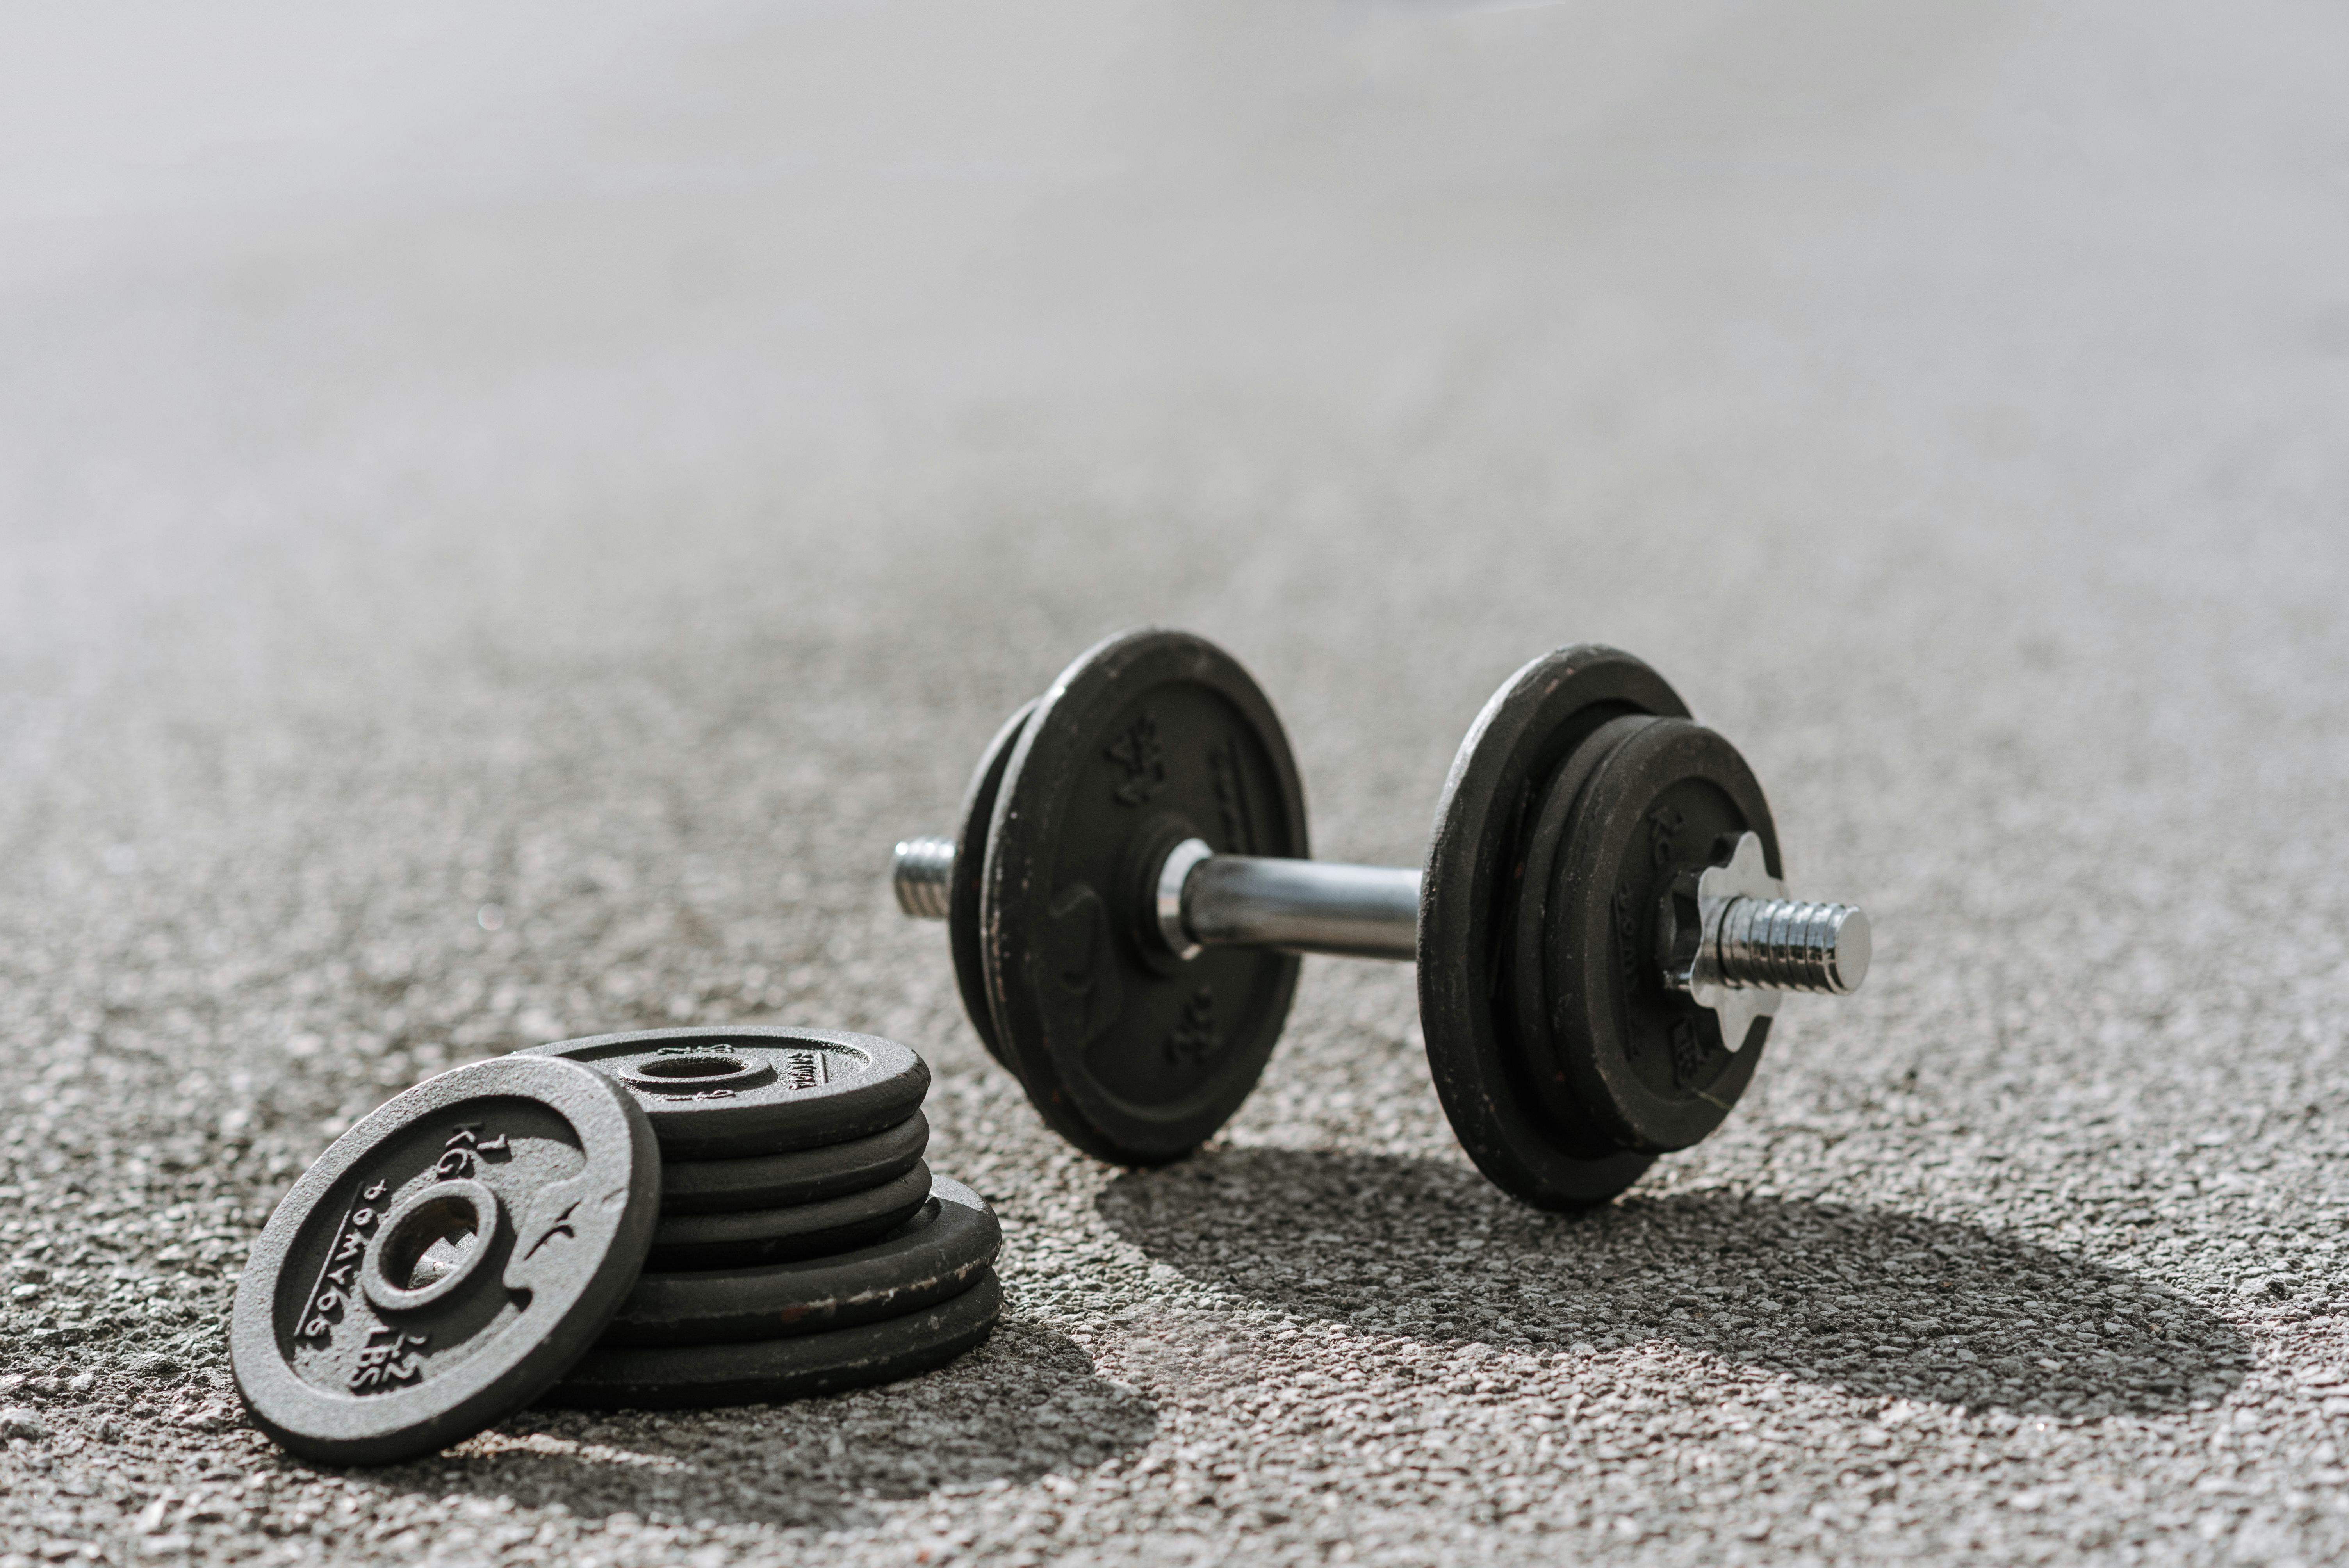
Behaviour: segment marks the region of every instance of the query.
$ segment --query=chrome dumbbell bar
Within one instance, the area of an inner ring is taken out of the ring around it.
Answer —
[[[1209,946],[1233,946],[1407,962],[1415,959],[1423,872],[1415,869],[1213,853],[1203,840],[1179,842],[1166,856],[1156,882],[1157,932],[1171,951],[1185,958]],[[1697,993],[1706,986],[1842,995],[1856,990],[1868,967],[1870,935],[1866,914],[1857,906],[1728,890],[1698,902],[1695,941],[1667,944],[1667,985]],[[910,917],[945,920],[956,849],[953,839],[921,836],[895,845],[893,883],[899,906]]]

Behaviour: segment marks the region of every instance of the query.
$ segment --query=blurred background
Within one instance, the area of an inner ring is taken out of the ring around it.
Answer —
[[[1485,696],[1524,659],[1568,640],[1609,640],[1648,657],[1743,748],[1770,792],[1797,887],[1868,906],[1878,961],[1853,1004],[1798,1009],[1740,1117],[1654,1186],[1827,1191],[2121,1259],[2215,1302],[2276,1277],[2333,1282],[2349,886],[2339,874],[2349,645],[2349,14],[2313,0],[1452,5],[1432,0],[894,0],[465,6],[0,6],[0,1037],[12,1044],[20,1229],[78,1223],[40,1193],[217,1204],[228,1258],[297,1169],[352,1117],[438,1067],[564,1034],[754,1016],[879,1030],[932,1055],[943,1167],[993,1187],[1019,1236],[1024,1181],[1089,1191],[962,1023],[937,929],[899,922],[883,883],[892,840],[943,827],[986,736],[1098,635],[1154,620],[1208,634],[1255,670],[1292,728],[1323,855],[1414,861],[1451,753]],[[1424,1078],[1406,971],[1317,964],[1240,1139],[1457,1157]]]
[[[1656,16],[1595,4],[826,4],[408,7],[382,15],[274,5],[0,12],[0,852],[11,1034],[47,1040],[160,1030],[176,1058],[287,1036],[390,1049],[387,1083],[441,1053],[795,994],[848,1021],[955,1031],[930,937],[886,923],[878,871],[890,839],[943,822],[985,735],[1098,634],[1154,619],[1206,631],[1256,667],[1297,734],[1323,853],[1413,860],[1452,746],[1506,670],[1563,640],[1612,640],[1655,662],[1754,758],[1805,881],[1883,910],[1882,1006],[1954,1027],[1946,1003],[2128,971],[2134,994],[2185,968],[2220,987],[2330,963],[2339,892],[2290,877],[2337,818],[2349,377],[2349,28],[2325,5],[1690,5]],[[303,996],[321,965],[387,967],[379,1000]],[[808,965],[918,962],[915,995]],[[2297,934],[2214,963],[2229,931]],[[218,968],[287,975],[264,1003]]]

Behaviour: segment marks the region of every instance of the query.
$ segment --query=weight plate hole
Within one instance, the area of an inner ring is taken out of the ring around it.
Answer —
[[[618,1069],[616,1076],[636,1088],[648,1093],[698,1095],[715,1089],[739,1090],[766,1081],[773,1076],[773,1068],[765,1061],[721,1050],[699,1049],[657,1055],[634,1061]]]
[[[647,1062],[636,1070],[643,1076],[658,1079],[698,1079],[742,1072],[748,1069],[748,1064],[737,1057],[719,1055],[697,1055]]]
[[[480,1243],[481,1220],[470,1201],[458,1194],[412,1210],[400,1233],[388,1239],[384,1271],[387,1278],[399,1290],[422,1290],[459,1269],[468,1253]]]
[[[468,1179],[440,1181],[403,1201],[388,1217],[361,1269],[363,1293],[381,1310],[415,1311],[453,1293],[480,1267],[498,1226],[499,1203],[492,1191],[478,1181]]]

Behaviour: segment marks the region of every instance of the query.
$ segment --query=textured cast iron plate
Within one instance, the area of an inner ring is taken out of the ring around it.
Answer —
[[[1463,741],[1444,786],[1423,879],[1417,966],[1423,1030],[1438,1095],[1464,1150],[1491,1181],[1525,1202],[1556,1210],[1605,1202],[1627,1189],[1652,1161],[1653,1154],[1594,1146],[1589,1127],[1551,1114],[1558,1098],[1530,1082],[1512,974],[1528,840],[1551,783],[1579,747],[1609,721],[1635,714],[1685,717],[1687,709],[1663,678],[1635,656],[1610,648],[1584,644],[1557,650],[1523,665],[1491,698]]]
[[[644,1264],[659,1204],[660,1159],[647,1117],[609,1078],[562,1059],[507,1057],[445,1072],[391,1100],[346,1132],[304,1174],[270,1218],[239,1281],[231,1321],[231,1361],[253,1420],[295,1453],[330,1463],[384,1463],[439,1450],[538,1398],[602,1332]]]
[[[956,855],[948,890],[949,944],[958,990],[973,1028],[993,1057],[1017,1072],[999,1044],[986,988],[980,930],[981,893],[987,837],[1001,780],[1019,735],[1037,705],[1033,699],[1016,711],[991,739],[968,783],[958,820]]]
[[[930,1133],[926,1118],[918,1112],[892,1129],[844,1142],[768,1156],[702,1161],[670,1160],[664,1166],[663,1215],[713,1213],[813,1202],[862,1191],[902,1175],[922,1157]]]
[[[519,1054],[564,1057],[590,1065],[624,1083],[650,1117],[666,1158],[682,1160],[760,1156],[845,1141],[895,1127],[918,1109],[929,1083],[929,1069],[911,1048],[880,1037],[846,1032],[771,1026],[728,1029],[675,1028],[595,1037],[530,1047]]]
[[[1675,879],[1725,859],[1741,834],[1757,834],[1772,875],[1782,874],[1775,828],[1760,786],[1736,750],[1719,734],[1683,719],[1625,720],[1638,727],[1601,759],[1573,809],[1545,898],[1527,897],[1519,918],[1543,924],[1551,1044],[1556,1068],[1613,1143],[1657,1153],[1688,1148],[1716,1130],[1753,1078],[1770,1027],[1767,1016],[1754,1021],[1742,1042],[1725,1042],[1714,1012],[1664,986],[1656,940],[1661,901]]]
[[[903,1224],[928,1200],[933,1178],[926,1162],[917,1161],[905,1174],[867,1191],[822,1202],[766,1210],[663,1216],[655,1232],[648,1266],[660,1271],[724,1269],[822,1255],[865,1244]]]
[[[1156,935],[1155,876],[1167,851],[1185,839],[1201,838],[1219,852],[1300,857],[1308,853],[1303,798],[1287,738],[1262,690],[1226,653],[1189,634],[1147,629],[1112,638],[1080,656],[1043,696],[1020,729],[997,793],[985,851],[978,936],[996,1046],[1049,1124],[1088,1153],[1123,1163],[1160,1163],[1189,1151],[1224,1124],[1257,1083],[1293,999],[1299,959],[1276,951],[1217,947],[1184,961],[1164,951]]]
[[[763,1341],[673,1347],[597,1347],[582,1359],[541,1403],[587,1408],[697,1408],[783,1400],[895,1380],[944,1365],[988,1337],[1001,1305],[1000,1288],[991,1269],[982,1270],[968,1290],[913,1314],[861,1326]]]
[[[605,1346],[690,1345],[767,1339],[832,1330],[902,1315],[962,1293],[993,1263],[1000,1248],[1000,1226],[985,1202],[969,1188],[945,1177],[933,1177],[929,1199],[911,1218],[879,1242],[857,1250],[818,1258],[737,1270],[644,1274],[599,1342]]]

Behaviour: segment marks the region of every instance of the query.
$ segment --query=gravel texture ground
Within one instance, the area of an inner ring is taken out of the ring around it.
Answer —
[[[2349,1257],[2344,1256],[2349,707],[2349,16],[2321,4],[1275,5],[831,2],[775,6],[7,9],[0,58],[0,1029],[13,1063],[0,1140],[0,1562],[942,1563],[2328,1563],[2349,1552]],[[1153,620],[1209,634],[1254,668],[1291,725],[1326,855],[1413,860],[1453,748],[1490,688],[1537,651],[1590,637],[1643,653],[1741,746],[1769,789],[1800,887],[1869,907],[1878,966],[1853,1002],[1791,1004],[1754,1089],[1720,1135],[1590,1217],[1535,1214],[1480,1181],[1436,1108],[1402,967],[1313,961],[1262,1089],[1214,1147],[1164,1171],[1107,1170],[1057,1145],[960,1019],[939,929],[898,919],[881,881],[891,840],[942,825],[990,728],[1099,634]],[[1009,1306],[994,1341],[949,1371],[843,1398],[687,1417],[526,1414],[431,1461],[341,1474],[291,1461],[240,1423],[222,1339],[238,1265],[277,1194],[351,1118],[432,1070],[544,1038],[682,1022],[777,1019],[871,1030],[916,1044],[936,1068],[931,1160],[999,1207]]]

